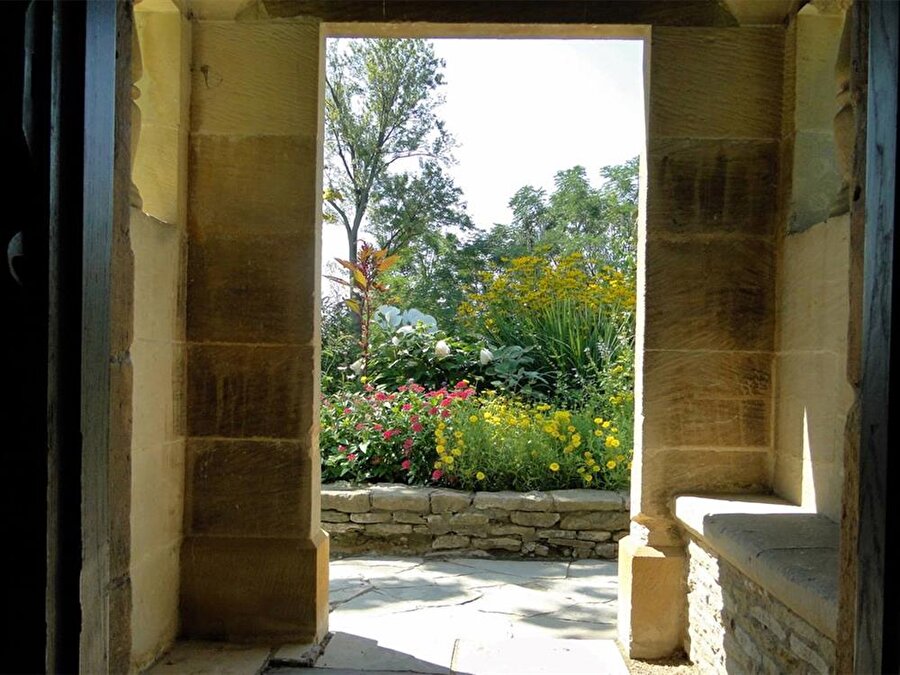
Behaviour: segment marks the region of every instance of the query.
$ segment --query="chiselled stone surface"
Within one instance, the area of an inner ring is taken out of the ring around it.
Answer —
[[[458,535],[444,535],[435,538],[432,544],[432,548],[436,550],[447,549],[453,549],[464,548],[468,546],[470,540],[469,537]]]
[[[391,522],[392,518],[391,514],[387,512],[376,512],[372,513],[354,513],[350,516],[350,520],[355,523],[368,524]]]
[[[521,547],[521,539],[498,537],[496,538],[473,539],[471,543],[474,548],[488,550],[496,550],[519,551]]]

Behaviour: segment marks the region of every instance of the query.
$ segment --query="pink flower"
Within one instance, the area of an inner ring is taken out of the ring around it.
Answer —
[[[444,418],[448,418],[450,415],[451,414],[449,410],[445,409],[441,411],[441,416]]]
[[[468,381],[464,380],[460,380],[455,386],[455,388],[459,390],[468,387]]]
[[[364,429],[365,427],[366,426],[362,423],[358,423],[355,425],[355,429],[358,431],[360,431]]]
[[[403,446],[404,450],[409,450],[412,448],[413,444],[413,439],[409,438],[404,441]]]
[[[354,453],[352,453],[348,455],[347,456],[348,461],[355,461],[357,457],[358,456]]]
[[[400,429],[391,429],[384,431],[383,436],[384,440],[390,440],[390,438],[400,433]]]
[[[377,431],[381,431],[383,430],[383,426],[380,424],[377,423],[373,425],[373,429]]]
[[[338,447],[338,451],[343,454],[344,452],[345,454],[347,450],[346,446],[342,445],[339,445]]]
[[[408,471],[411,465],[411,461],[407,459],[408,460],[404,460],[401,464],[401,468]]]
[[[425,387],[421,385],[413,383],[409,387],[413,392],[417,393],[421,393],[425,391]]]
[[[442,400],[440,404],[442,407],[446,407],[450,405],[452,402],[452,398],[448,397]]]
[[[444,473],[440,470],[434,470],[432,474],[432,480],[436,481],[440,479]]]
[[[408,388],[406,385],[402,385],[398,387],[398,391],[402,393],[406,392]]]
[[[374,386],[370,384],[367,383],[364,387],[364,389],[366,392],[370,392],[374,390]]]
[[[352,409],[349,407],[347,407],[343,409],[344,414],[350,414],[352,413]]]
[[[429,410],[429,414],[431,415],[435,415],[438,413],[438,409],[437,407],[433,407]]]
[[[418,433],[422,432],[424,430],[424,426],[420,423],[416,422],[411,425],[411,428],[413,432]]]
[[[410,422],[413,424],[418,423],[420,419],[418,415],[412,415],[410,418]]]
[[[401,410],[405,411],[409,411],[412,407],[413,406],[409,403],[406,403],[401,406]]]

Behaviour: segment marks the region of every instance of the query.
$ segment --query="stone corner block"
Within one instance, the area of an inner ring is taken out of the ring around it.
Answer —
[[[402,511],[408,511],[421,514],[430,513],[430,497],[432,490],[427,488],[417,488],[399,484],[374,485],[370,490],[372,507],[379,510]]]
[[[460,512],[465,510],[472,504],[474,493],[448,489],[435,489],[431,494],[431,509],[432,513],[437,514],[452,512]]]
[[[590,489],[573,489],[571,490],[557,490],[550,493],[554,503],[554,510],[561,512],[584,511],[609,511],[622,510],[626,507],[623,494],[618,492]]]
[[[329,510],[347,513],[363,513],[370,510],[370,502],[369,491],[365,489],[351,489],[343,487],[338,487],[326,486],[321,491],[321,505],[323,510]]]

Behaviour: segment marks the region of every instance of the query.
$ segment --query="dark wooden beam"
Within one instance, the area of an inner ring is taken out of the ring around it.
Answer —
[[[269,16],[286,17],[303,15],[317,17],[326,22],[345,23],[375,23],[382,22],[405,23],[418,22],[460,24],[583,24],[701,26],[729,26],[738,24],[733,15],[716,0],[459,0],[450,2],[437,0],[263,0]]]
[[[860,446],[859,521],[857,552],[858,567],[854,673],[896,673],[899,665],[897,659],[898,641],[897,626],[898,605],[897,556],[889,544],[898,520],[897,480],[900,476],[898,460],[892,458],[891,443],[896,444],[896,416],[891,422],[890,411],[897,399],[898,369],[891,370],[891,355],[900,354],[896,347],[900,332],[893,329],[894,306],[900,298],[900,290],[893,266],[897,242],[895,238],[897,132],[898,23],[900,4],[892,0],[869,2],[869,54],[867,122],[866,221],[864,263],[862,373],[860,396],[861,438]]]

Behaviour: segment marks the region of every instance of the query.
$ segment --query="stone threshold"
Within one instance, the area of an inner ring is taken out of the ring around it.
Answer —
[[[709,496],[685,495],[675,497],[675,514],[678,521],[694,537],[832,640],[836,639],[837,628],[838,566],[839,526],[824,515],[811,512],[777,497],[762,495],[731,495]]]
[[[357,485],[343,483],[322,485],[322,527],[331,535],[331,551],[338,554],[366,552],[412,554],[477,552],[514,557],[617,558],[619,540],[627,534],[629,523],[629,499],[627,493],[590,489],[520,492],[474,492],[393,484]]]

